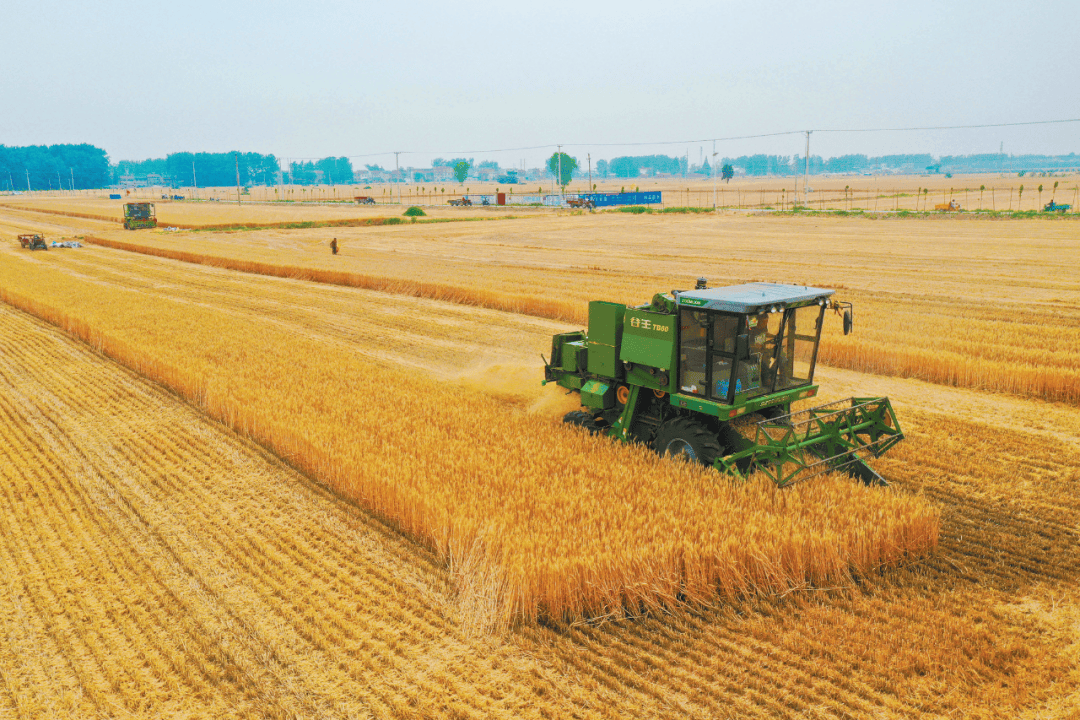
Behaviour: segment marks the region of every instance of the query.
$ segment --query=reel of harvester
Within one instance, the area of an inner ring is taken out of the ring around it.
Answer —
[[[716,459],[716,468],[739,477],[755,470],[761,471],[782,487],[831,471],[844,471],[868,484],[887,485],[886,481],[863,461],[869,456],[878,457],[904,438],[890,401],[882,398],[849,398],[778,417],[759,421],[754,426],[754,435],[740,451]]]

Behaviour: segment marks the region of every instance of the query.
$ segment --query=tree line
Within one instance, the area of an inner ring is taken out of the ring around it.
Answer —
[[[104,150],[89,144],[62,144],[46,146],[42,145],[11,147],[0,145],[0,188],[11,191],[71,189],[87,189],[104,187],[110,184],[111,172],[108,157]]]
[[[139,161],[119,161],[113,170],[113,184],[118,184],[127,176],[143,179],[150,175],[160,175],[164,184],[176,187],[220,187],[237,185],[237,171],[241,186],[259,185],[275,186],[280,172],[282,183],[301,185],[328,184],[349,184],[355,181],[352,162],[346,157],[326,157],[318,160],[291,162],[285,169],[273,154],[235,152],[213,153],[176,152],[164,158]]]

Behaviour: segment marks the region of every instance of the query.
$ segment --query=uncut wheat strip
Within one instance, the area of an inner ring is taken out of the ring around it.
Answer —
[[[354,308],[338,320],[326,317],[325,311],[298,312],[295,306],[283,301],[278,307],[289,312],[274,313],[260,292],[258,304],[247,300],[251,295],[251,288],[237,290],[226,295],[219,285],[210,290],[194,287],[178,293],[166,294],[187,304],[219,311],[225,308],[236,317],[251,317],[263,321],[277,321],[281,328],[316,338],[332,339],[342,343],[342,350],[361,354],[375,362],[389,368],[413,367],[420,371],[430,370],[430,360],[419,360],[414,356],[417,350],[424,350],[424,357],[437,358],[453,357],[459,350],[459,339],[443,339],[432,337],[430,330],[439,327],[439,322],[429,323],[422,328],[398,324],[395,332],[391,333],[382,325],[375,324]],[[123,282],[119,286],[131,289],[152,286],[147,283],[135,284]],[[161,293],[165,289],[161,283],[152,283],[154,293]],[[372,302],[371,309],[376,310],[386,302],[384,297],[381,303]],[[211,301],[216,295],[226,302],[218,303]],[[426,303],[416,309],[423,310],[434,306]],[[224,282],[231,282],[233,278],[222,276]],[[89,270],[99,266],[95,264],[86,266]],[[501,349],[492,339],[491,346]],[[303,298],[303,294],[296,294],[296,298]],[[173,287],[180,288],[178,284],[170,283]],[[340,327],[338,332],[329,332]],[[116,274],[111,272],[106,277]]]
[[[574,304],[533,297],[517,297],[503,293],[465,288],[449,285],[334,271],[323,271],[294,266],[282,266],[252,261],[243,261],[123,243],[87,236],[86,241],[115,249],[148,254],[189,263],[204,264],[248,273],[342,285],[408,296],[425,298],[511,312],[525,312],[556,320],[579,321],[583,318],[581,310]]]
[[[859,366],[863,369],[870,369],[876,372],[882,372],[884,368],[876,367],[868,367],[870,368]],[[997,373],[997,376],[1014,376],[1015,373],[1010,374],[1004,371],[1002,371]],[[972,384],[968,381],[964,381],[957,384],[966,386],[970,386]],[[933,376],[929,379],[939,379]],[[887,369],[885,372],[889,372]]]
[[[992,373],[990,381],[990,387],[1009,391],[1016,389],[1003,385],[1007,380],[1016,376],[1015,371],[1002,369]],[[902,371],[890,370],[881,366],[864,364],[854,365],[849,362],[841,362],[840,367],[850,367],[854,369],[868,370],[879,373],[909,375],[913,370]],[[959,381],[954,379],[950,381],[949,377],[931,371],[924,377],[938,382],[942,381],[967,387],[984,385],[984,382],[967,380]],[[1038,396],[1055,397],[1063,390],[1040,389],[1036,387],[1032,389],[1020,389],[1019,391]],[[454,302],[463,302],[461,298],[452,293],[442,293],[429,296]],[[875,350],[875,357],[889,356],[892,350],[892,345]],[[389,292],[400,292],[400,290],[385,286],[374,289]],[[823,362],[828,362],[831,353],[826,349],[822,356]],[[522,311],[522,306],[502,308],[517,312]],[[1070,381],[1056,380],[1048,381],[1059,385],[1062,381],[1071,386]],[[926,361],[920,362],[919,367],[926,367]],[[290,276],[298,276],[295,272]],[[549,316],[544,313],[539,314]]]

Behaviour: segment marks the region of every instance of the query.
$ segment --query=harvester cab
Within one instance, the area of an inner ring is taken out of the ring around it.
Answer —
[[[598,300],[589,304],[589,331],[564,333],[554,336],[551,362],[545,361],[545,379],[580,394],[583,410],[570,413],[563,420],[625,441],[646,443],[663,455],[682,456],[739,477],[759,469],[782,486],[834,469],[846,471],[869,484],[886,484],[864,461],[877,456],[904,438],[888,398],[853,398],[792,413],[792,403],[816,396],[819,387],[812,382],[826,310],[843,311],[844,334],[852,330],[851,304],[835,301],[832,290],[761,282],[710,289],[702,278],[694,290],[655,295],[651,303],[635,307]]]
[[[147,202],[132,202],[124,204],[124,220],[123,224],[125,228],[131,230],[143,228],[156,228],[157,224],[155,204]]]

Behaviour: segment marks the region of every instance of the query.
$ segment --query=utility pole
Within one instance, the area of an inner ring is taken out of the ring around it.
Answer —
[[[73,168],[69,167],[69,171],[71,176],[71,185],[70,185],[72,193],[74,194],[74,189],[73,172]]]
[[[587,154],[589,174],[589,182],[588,193],[587,197],[591,198],[591,195],[593,191],[592,177],[591,172],[591,153]]]
[[[718,212],[717,193],[716,166],[717,162],[716,141],[714,138],[713,143],[712,159],[713,161],[711,169],[713,184],[713,190],[714,212]]]
[[[32,194],[30,183],[29,174],[28,169],[26,169],[27,189],[28,194]]]
[[[560,194],[560,206],[564,203],[563,190],[562,180],[561,175],[561,145],[558,145],[557,161],[558,171],[557,178],[557,182],[559,186]]]
[[[193,159],[192,163],[193,183],[194,194],[196,200],[198,199],[197,190],[197,179],[195,169],[195,164]]]
[[[57,170],[58,182],[58,190],[62,192],[62,183],[61,176],[59,170]]]
[[[237,196],[238,206],[242,205],[241,204],[240,191],[240,177],[238,165],[238,153],[234,154],[236,172],[237,192]]]
[[[809,207],[808,196],[809,189],[808,185],[809,169],[809,147],[811,131],[807,130],[806,132],[806,145],[805,166],[804,189],[804,206]]]
[[[399,205],[401,205],[400,171],[399,158],[401,151],[395,151],[395,160],[396,172],[398,183],[398,197]]]

